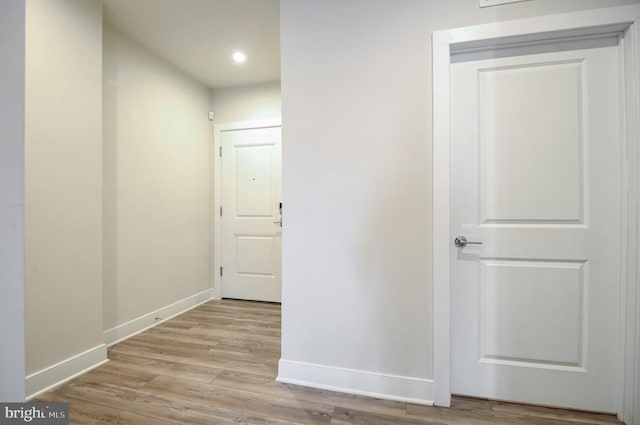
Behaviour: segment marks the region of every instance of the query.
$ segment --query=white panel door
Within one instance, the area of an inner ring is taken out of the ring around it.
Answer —
[[[222,170],[222,297],[227,298],[281,302],[281,239],[282,231],[279,205],[281,201],[281,127],[264,128],[223,131],[221,140],[222,154],[221,166]]]
[[[616,380],[619,338],[620,254],[620,163],[618,50],[613,39],[575,45],[535,46],[528,51],[494,52],[489,60],[487,52],[456,59],[451,66],[452,162],[451,247],[452,299],[452,391],[457,394],[606,412],[616,412]],[[456,247],[453,239],[459,235],[479,244]]]

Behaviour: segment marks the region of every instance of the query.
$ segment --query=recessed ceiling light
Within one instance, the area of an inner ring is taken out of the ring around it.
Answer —
[[[245,62],[247,58],[245,54],[243,52],[237,51],[238,52],[234,52],[232,57],[235,62],[238,63],[243,63]]]

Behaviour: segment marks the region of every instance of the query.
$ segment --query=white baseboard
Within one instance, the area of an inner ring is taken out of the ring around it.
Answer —
[[[32,374],[26,377],[26,386],[27,400],[31,399],[43,392],[48,391],[80,375],[107,362],[107,346],[113,344],[145,330],[208,301],[212,299],[213,295],[212,288],[204,291],[154,311],[104,332],[103,337],[104,343]],[[160,316],[162,320],[155,319]]]
[[[425,405],[433,405],[434,393],[434,385],[433,380],[386,374],[293,361],[280,359],[277,382],[304,386],[351,394]]]
[[[156,310],[103,332],[103,342],[108,346],[112,345],[174,317],[208,301],[213,298],[213,289],[208,289],[199,293],[176,302]],[[158,320],[155,318],[162,318]]]
[[[106,346],[105,343],[95,347],[27,376],[25,380],[26,385],[27,401],[41,393],[54,388],[96,367],[108,362]]]

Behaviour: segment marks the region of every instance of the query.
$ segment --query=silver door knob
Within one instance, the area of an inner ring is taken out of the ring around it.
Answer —
[[[460,235],[455,238],[454,241],[455,246],[460,247],[464,247],[469,244],[475,244],[479,245],[483,243],[482,242],[478,242],[468,241],[468,239],[464,236]]]

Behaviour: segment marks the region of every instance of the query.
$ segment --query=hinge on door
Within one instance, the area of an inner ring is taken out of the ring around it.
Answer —
[[[223,214],[223,209],[221,205],[220,207],[220,214],[221,218]]]
[[[220,275],[222,278],[223,274],[223,268],[221,265],[220,270]]]
[[[219,150],[219,157],[222,157],[222,147],[220,147]]]

